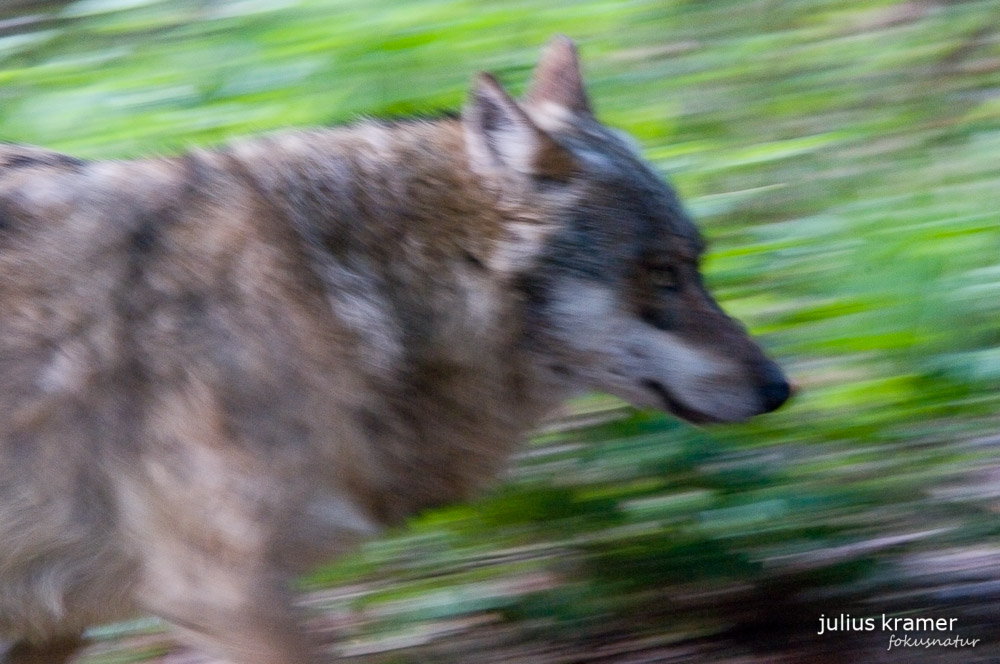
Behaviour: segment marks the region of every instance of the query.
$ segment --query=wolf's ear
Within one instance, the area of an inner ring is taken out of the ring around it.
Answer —
[[[556,35],[546,46],[536,68],[531,85],[525,96],[526,101],[536,107],[542,107],[547,103],[556,105],[576,113],[591,116],[592,112],[583,82],[577,48],[574,42],[564,35]]]
[[[462,118],[470,159],[474,168],[489,171],[499,167],[512,170],[523,175],[564,180],[577,170],[576,160],[571,153],[535,124],[492,75],[481,72],[476,78],[472,93],[463,111]]]

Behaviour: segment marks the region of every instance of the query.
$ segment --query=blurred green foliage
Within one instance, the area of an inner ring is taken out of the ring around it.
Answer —
[[[570,421],[540,434],[501,489],[485,500],[424,515],[409,530],[379,541],[304,582],[308,587],[367,581],[378,587],[349,600],[352,608],[375,616],[362,630],[404,630],[415,621],[486,613],[522,623],[582,629],[640,606],[663,605],[664,611],[643,613],[652,630],[684,624],[693,633],[711,632],[707,618],[676,598],[688,592],[739,587],[786,596],[807,588],[852,589],[903,582],[892,567],[920,551],[997,543],[1000,494],[997,417],[1000,396],[1000,8],[994,0],[776,0],[566,1],[374,0],[83,0],[64,2],[21,0],[0,11],[0,136],[92,157],[114,158],[181,150],[263,130],[459,107],[475,70],[493,70],[516,91],[522,89],[542,44],[555,32],[570,34],[581,46],[592,96],[601,118],[636,135],[652,162],[672,179],[712,242],[705,270],[721,302],[762,337],[798,383],[800,393],[784,410],[744,425],[698,430],[656,414],[623,412],[615,402],[595,397],[573,404]],[[510,592],[524,576],[551,580]]]

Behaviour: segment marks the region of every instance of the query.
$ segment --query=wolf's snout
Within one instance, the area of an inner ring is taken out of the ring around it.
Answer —
[[[769,361],[763,368],[761,386],[759,390],[763,403],[763,412],[771,412],[782,406],[789,398],[791,394],[791,387],[785,375],[778,365]]]

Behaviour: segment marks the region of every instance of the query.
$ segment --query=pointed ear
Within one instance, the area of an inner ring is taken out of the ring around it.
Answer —
[[[481,72],[476,78],[470,97],[462,113],[462,121],[470,159],[474,168],[487,171],[503,168],[524,175],[564,180],[577,170],[576,160],[571,153],[535,124],[492,75]]]
[[[547,102],[560,106],[574,112],[587,115],[593,115],[584,87],[577,48],[574,42],[564,35],[556,35],[546,46],[536,68],[531,85],[524,99],[534,106],[540,106]]]

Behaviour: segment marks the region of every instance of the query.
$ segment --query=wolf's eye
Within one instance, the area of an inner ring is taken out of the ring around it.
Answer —
[[[679,287],[679,273],[675,266],[668,264],[662,264],[649,267],[649,273],[651,285],[658,290],[677,291]]]

